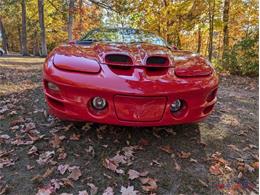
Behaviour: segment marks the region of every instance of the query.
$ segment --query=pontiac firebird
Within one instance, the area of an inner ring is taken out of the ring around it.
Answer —
[[[179,50],[175,47],[170,47],[166,41],[154,34],[140,30],[128,28],[115,28],[113,29],[96,29],[89,32],[79,40],[70,42],[54,49],[48,56],[44,64],[43,75],[44,91],[49,110],[52,114],[61,119],[66,120],[87,121],[92,122],[128,126],[162,126],[197,122],[208,116],[212,111],[217,99],[216,95],[218,86],[218,76],[209,61],[198,54],[187,51]]]

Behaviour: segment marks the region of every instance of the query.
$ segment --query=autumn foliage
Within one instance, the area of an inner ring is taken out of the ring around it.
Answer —
[[[45,56],[43,39],[46,41],[48,52],[59,44],[66,42],[70,39],[78,39],[89,30],[98,27],[108,26],[110,27],[127,26],[149,30],[161,36],[171,44],[176,45],[179,49],[190,50],[197,52],[208,57],[220,71],[226,71],[233,74],[252,75],[258,75],[258,0],[252,0],[245,1],[241,0],[184,0],[180,1],[162,0],[94,0],[45,0],[6,0],[0,2],[0,28],[2,36],[2,46],[6,51],[13,52],[20,52],[24,55],[30,54]],[[44,25],[41,25],[40,14],[44,15]],[[40,4],[43,8],[43,14],[41,9]],[[41,34],[45,31],[45,35]],[[25,50],[26,46],[28,51]]]

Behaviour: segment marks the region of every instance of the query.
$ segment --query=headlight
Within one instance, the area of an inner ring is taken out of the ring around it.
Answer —
[[[101,68],[99,64],[96,60],[87,58],[85,57],[80,57],[72,55],[66,55],[56,54],[53,60],[53,63],[57,68],[68,71],[80,72],[89,73],[97,73],[99,72]]]

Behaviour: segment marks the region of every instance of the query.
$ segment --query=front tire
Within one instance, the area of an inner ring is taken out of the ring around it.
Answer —
[[[1,51],[0,52],[0,56],[3,56],[4,53]]]

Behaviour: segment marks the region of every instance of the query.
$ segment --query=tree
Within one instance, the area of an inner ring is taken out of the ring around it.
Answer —
[[[47,56],[47,52],[46,37],[45,31],[44,14],[44,0],[38,0],[38,8],[39,20],[40,28],[41,34],[40,32],[41,38],[41,51],[40,55],[43,56]]]
[[[22,10],[22,27],[21,38],[22,48],[22,52],[21,50],[22,55],[26,56],[30,54],[28,54],[27,41],[27,36],[26,25],[27,21],[26,16],[26,0],[22,0],[21,4]]]
[[[224,62],[228,52],[229,48],[229,27],[228,29],[229,17],[230,1],[231,0],[226,0],[224,1],[223,18],[223,27],[224,25],[223,30],[223,50],[222,61]]]
[[[68,39],[70,42],[73,38],[72,29],[73,31],[73,22],[74,12],[74,8],[75,0],[69,0],[69,4],[68,17]]]
[[[2,38],[2,46],[5,53],[6,55],[8,51],[8,42],[4,26],[2,20],[1,16],[0,18],[0,30]]]
[[[208,55],[209,61],[212,61],[213,44],[213,38],[214,28],[214,24],[215,8],[215,0],[209,0],[208,2],[209,12],[208,10],[209,18],[209,36],[208,51]]]

